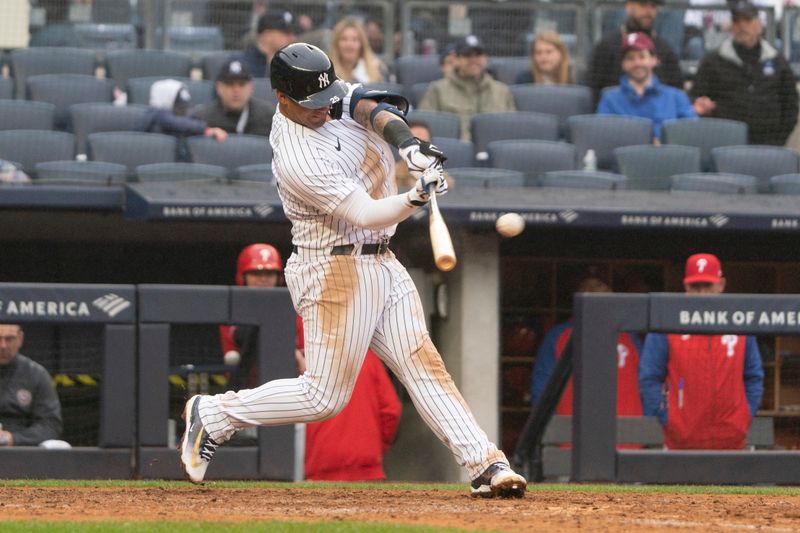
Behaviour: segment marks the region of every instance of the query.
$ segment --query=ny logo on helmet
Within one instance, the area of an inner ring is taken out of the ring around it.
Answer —
[[[319,87],[322,88],[326,87],[330,84],[328,74],[327,72],[319,75],[318,79],[319,81]]]

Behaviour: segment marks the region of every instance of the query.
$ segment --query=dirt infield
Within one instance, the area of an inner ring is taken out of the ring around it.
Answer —
[[[59,487],[0,487],[0,529],[2,520],[49,520],[72,521],[116,520],[125,521],[150,520],[183,520],[239,522],[273,520],[317,521],[326,520],[346,520],[461,528],[467,530],[546,532],[595,531],[628,533],[661,531],[680,532],[741,531],[778,532],[800,531],[800,496],[723,495],[614,493],[571,491],[531,491],[521,500],[474,500],[465,493],[449,490],[416,490],[303,488],[269,489],[198,487],[187,486],[165,488]]]

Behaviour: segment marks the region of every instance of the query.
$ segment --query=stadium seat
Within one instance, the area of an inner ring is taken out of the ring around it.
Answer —
[[[76,153],[81,154],[87,153],[87,140],[89,134],[100,132],[121,131],[129,131],[133,130],[137,122],[147,109],[145,106],[130,105],[124,106],[117,106],[106,103],[84,103],[71,106],[70,110],[73,128],[76,138]]]
[[[456,167],[447,169],[447,173],[453,178],[456,187],[482,187],[486,188],[499,187],[521,187],[525,185],[525,177],[522,172],[515,170],[478,167]]]
[[[404,94],[411,99],[412,106],[418,106],[420,102],[426,93],[431,82],[420,82],[412,85],[410,89],[406,87],[404,89]]]
[[[555,141],[559,139],[559,124],[558,117],[550,114],[518,111],[514,112],[484,113],[475,115],[471,121],[471,136],[479,160],[484,159],[487,145],[492,141],[509,140],[540,140]]]
[[[225,168],[213,165],[209,165],[196,163],[186,163],[177,162],[173,163],[160,163],[141,165],[136,168],[135,173],[139,182],[178,181],[207,181],[220,183],[226,181],[228,172]]]
[[[744,145],[713,148],[711,152],[715,170],[724,173],[737,173],[755,176],[758,180],[758,191],[764,193],[770,191],[770,178],[777,175],[798,173],[800,169],[800,159],[795,151],[782,147],[759,145]]]
[[[650,144],[617,147],[613,152],[619,172],[628,178],[629,189],[650,190],[668,190],[671,185],[670,177],[674,175],[700,172],[700,149],[696,147],[673,145],[665,145],[657,146]]]
[[[208,52],[204,53],[200,61],[202,71],[203,75],[203,79],[215,81],[218,74],[223,65],[233,56],[240,52],[228,51],[217,51],[215,52]]]
[[[230,135],[223,143],[212,138],[198,136],[187,139],[188,148],[193,162],[220,166],[232,171],[242,166],[254,164],[263,164],[270,163],[272,159],[272,153],[269,143],[263,136],[247,135]]]
[[[662,139],[665,144],[673,144],[695,146],[701,149],[701,162],[702,170],[707,171],[712,169],[711,149],[716,147],[725,146],[743,145],[747,144],[748,134],[748,128],[746,123],[732,120],[713,118],[700,118],[698,119],[680,119],[665,121],[662,130]]]
[[[448,171],[452,167],[471,167],[475,166],[475,150],[472,142],[445,137],[433,137],[433,143],[444,152],[447,157],[444,166]]]
[[[74,135],[64,132],[40,130],[7,130],[0,132],[0,158],[19,163],[24,171],[32,177],[35,177],[35,164],[42,162],[74,159]]]
[[[521,171],[526,177],[526,186],[537,186],[539,177],[546,172],[556,170],[576,170],[577,152],[575,146],[565,142],[524,140],[503,140],[489,143],[487,148],[490,163],[492,168],[497,168]]]
[[[433,111],[411,110],[407,116],[409,122],[414,121],[424,122],[428,125],[434,137],[444,137],[457,139],[460,138],[460,119],[457,114],[446,112]]]
[[[590,88],[578,85],[554,85],[532,84],[510,85],[509,89],[513,96],[517,110],[534,112],[555,114],[559,117],[561,137],[567,138],[567,118],[571,116],[590,114],[594,111],[592,92]]]
[[[168,135],[154,133],[134,132],[103,132],[88,134],[88,155],[91,160],[118,163],[126,166],[131,177],[138,166],[153,163],[168,163],[175,162],[177,142],[175,137]]]
[[[7,78],[0,76],[0,99],[12,99],[14,95],[14,82],[13,78]]]
[[[271,82],[269,78],[253,78],[254,90],[253,97],[268,101],[277,107],[277,96],[271,85]]]
[[[546,172],[540,179],[540,186],[545,187],[576,188],[585,189],[603,189],[608,190],[627,189],[628,178],[623,175],[609,172],[597,171],[571,170]]]
[[[109,52],[106,58],[108,77],[113,78],[119,87],[125,87],[129,78],[151,77],[168,78],[166,77],[186,78],[190,77],[191,60],[188,55],[176,52],[168,51],[136,49],[137,50],[123,50]]]
[[[245,165],[237,168],[233,176],[233,180],[264,182],[271,183],[273,179],[271,164],[254,164],[252,165]]]
[[[410,55],[398,57],[394,64],[395,73],[398,83],[404,86],[409,94],[411,89],[414,84],[425,82],[430,82],[442,78],[442,74],[438,55]]]
[[[135,27],[131,24],[113,24],[91,23],[81,23],[74,26],[75,31],[78,37],[80,47],[96,50],[111,50],[134,49],[137,47],[137,36]]]
[[[520,73],[530,68],[530,58],[527,56],[490,56],[488,62],[488,70],[493,74],[494,78],[508,85],[514,84]]]
[[[155,77],[129,78],[126,87],[126,91],[128,95],[128,103],[137,104],[148,105],[150,96],[150,87],[157,81],[170,78],[158,76]],[[214,83],[208,80],[195,80],[188,78],[174,77],[173,79],[184,82],[190,94],[192,106],[206,103],[213,99],[215,94]]]
[[[24,99],[26,94],[26,81],[27,77],[40,74],[80,74],[90,76],[94,75],[96,61],[94,52],[87,49],[60,47],[19,48],[11,52],[11,71],[16,83],[15,94],[18,99]]]
[[[69,108],[74,104],[94,102],[112,103],[114,84],[109,80],[78,74],[46,74],[28,77],[26,84],[29,100],[51,103],[55,106],[55,128],[67,130],[71,129],[71,124]]]
[[[613,150],[618,147],[624,146],[648,144],[652,142],[653,137],[651,120],[643,118],[614,115],[592,115],[584,115],[572,116],[567,119],[569,139],[576,147],[580,158],[583,158],[589,149],[594,149],[597,161],[597,170],[614,170]]]
[[[54,126],[55,108],[53,104],[42,102],[35,102],[20,100],[0,100],[0,130],[17,130],[22,129],[45,130],[52,130]]]
[[[706,173],[702,172],[674,175],[671,178],[671,189],[677,191],[710,192],[732,194],[751,194],[757,192],[757,177],[740,174],[722,173]]]
[[[791,174],[786,174],[770,177],[770,183],[772,191],[777,194],[800,194],[800,174],[796,173]]]
[[[166,49],[180,52],[191,53],[210,51],[218,51],[224,49],[224,39],[220,28],[216,26],[171,26],[167,32],[167,38],[165,44]]]
[[[119,185],[125,183],[128,171],[124,165],[106,162],[65,160],[39,163],[35,164],[36,174],[36,183],[45,184],[84,185]]]

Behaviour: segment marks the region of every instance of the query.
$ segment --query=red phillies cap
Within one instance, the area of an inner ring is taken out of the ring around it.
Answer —
[[[623,39],[621,45],[621,49],[623,54],[630,50],[647,50],[653,52],[655,51],[654,43],[650,37],[646,33],[640,32],[634,32],[626,35]]]
[[[697,283],[716,283],[720,281],[723,275],[719,259],[715,255],[703,253],[691,255],[687,260],[685,270],[684,283],[688,284]]]

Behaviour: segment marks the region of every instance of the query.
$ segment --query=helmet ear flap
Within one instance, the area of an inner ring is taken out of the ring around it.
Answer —
[[[336,120],[341,119],[343,112],[343,100],[340,99],[339,101],[329,107],[329,114],[331,118]]]

